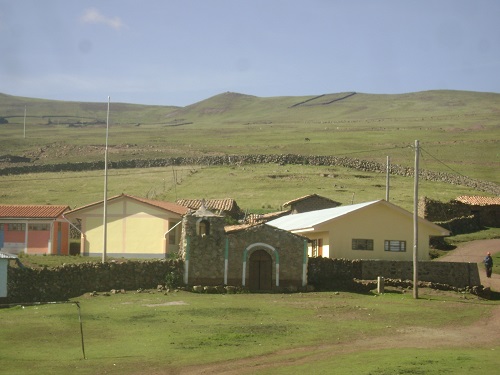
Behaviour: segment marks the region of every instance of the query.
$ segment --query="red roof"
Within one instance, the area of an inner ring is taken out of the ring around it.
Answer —
[[[133,196],[125,194],[121,194],[110,198],[108,198],[108,202],[124,197],[138,201],[172,212],[176,213],[180,215],[183,215],[188,212],[188,208],[171,202],[161,201],[152,200]],[[68,212],[71,213],[95,206],[102,205],[104,201],[98,201],[100,202],[95,202],[75,209]]]
[[[226,198],[224,199],[210,199],[204,200],[204,205],[206,209],[212,210],[216,210],[222,212],[229,212],[233,210],[237,206],[235,200],[231,198]],[[182,206],[188,207],[194,210],[200,209],[203,199],[179,199],[175,202]]]
[[[500,197],[495,197],[473,196],[460,196],[455,199],[455,200],[462,203],[470,205],[482,206],[495,205],[500,205]]]
[[[70,209],[70,206],[60,205],[0,205],[0,218],[25,219],[29,218],[40,219],[54,219],[60,216],[66,211]]]

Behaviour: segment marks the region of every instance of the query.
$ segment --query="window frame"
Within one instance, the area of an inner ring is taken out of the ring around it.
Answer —
[[[353,238],[351,244],[351,250],[356,251],[373,251],[374,249],[374,241],[373,239],[369,239]]]
[[[7,231],[12,232],[25,232],[26,230],[26,224],[24,223],[8,223],[7,230]]]
[[[404,240],[384,240],[384,251],[393,252],[406,252],[407,247],[406,245],[406,241]]]

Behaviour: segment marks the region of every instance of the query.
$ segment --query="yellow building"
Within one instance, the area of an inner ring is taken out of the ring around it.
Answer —
[[[189,209],[170,202],[150,200],[124,194],[107,199],[107,239],[106,254],[111,257],[138,258],[163,258],[171,254],[177,254],[181,231],[181,226],[176,224],[181,222],[183,216]],[[104,217],[104,205],[102,201],[75,209],[66,213],[64,217],[73,222],[80,221],[81,229],[81,254],[87,256],[101,256],[104,248]]]
[[[363,203],[289,215],[268,222],[266,224],[304,236],[310,239],[308,255],[312,257],[319,256],[333,258],[358,259],[413,260],[413,239],[414,235],[413,214],[395,205],[384,200]],[[418,219],[418,260],[429,260],[429,239],[434,236],[449,236],[449,231],[423,218]]]

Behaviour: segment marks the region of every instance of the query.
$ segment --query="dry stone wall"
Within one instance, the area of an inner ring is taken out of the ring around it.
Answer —
[[[155,260],[153,261],[129,261],[122,263],[87,263],[40,269],[9,267],[8,274],[8,296],[0,299],[0,304],[56,301],[67,300],[93,291],[106,292],[113,290],[132,290],[157,288],[158,285],[165,285],[167,278],[182,280],[184,262],[180,260]],[[373,282],[381,275],[394,286],[411,287],[413,267],[412,262],[397,261],[355,260],[320,258],[308,258],[308,289],[325,290],[340,290],[364,292],[375,288]],[[419,280],[426,286],[439,289],[452,289],[456,288],[471,289],[481,287],[477,263],[419,262]],[[293,264],[286,264],[291,276],[282,273],[284,287],[274,291],[280,292],[292,290],[287,286],[298,285],[298,280],[294,280],[294,275],[299,272],[301,266],[299,261],[287,260],[283,255],[282,262],[292,261]],[[248,232],[242,237],[230,239],[240,249],[253,240],[254,233]],[[231,282],[232,286],[241,284],[241,265]],[[281,249],[299,244],[283,242],[279,245]],[[213,290],[219,293],[231,291],[230,286]],[[235,258],[237,268],[241,261]],[[200,290],[205,291],[207,286],[202,286]],[[283,240],[290,241],[290,237]]]
[[[88,292],[108,292],[112,290],[131,290],[155,288],[160,284],[165,284],[167,274],[174,273],[182,274],[182,262],[177,260],[153,260],[151,261],[129,261],[121,263],[110,262],[106,263],[89,262],[78,264],[67,264],[59,267],[38,269],[9,267],[8,272],[8,294],[6,298],[0,298],[0,303],[35,302],[60,301],[79,296]]]
[[[350,290],[358,288],[354,280],[375,280],[380,276],[388,279],[413,280],[413,262],[407,261],[365,260],[351,260],[323,258],[309,258],[308,268],[309,284],[320,290],[336,290],[343,289]],[[419,280],[425,282],[451,286],[457,288],[475,287],[481,285],[477,263],[459,263],[443,262],[421,261],[419,265]]]
[[[362,171],[386,173],[386,165],[377,162],[345,157],[284,154],[257,154],[253,155],[231,155],[188,157],[175,157],[167,158],[123,160],[109,163],[109,167],[114,169],[163,167],[174,165],[231,165],[276,163],[283,165],[287,164],[340,166]],[[104,169],[104,161],[96,162],[66,163],[57,164],[29,165],[10,167],[0,169],[0,175],[10,175],[30,173],[72,171],[98,170]],[[500,186],[491,182],[478,180],[459,175],[454,175],[442,172],[436,172],[425,170],[419,170],[419,177],[424,180],[440,182],[464,186],[496,195],[500,195]],[[390,166],[390,175],[413,176],[415,169],[394,164]]]

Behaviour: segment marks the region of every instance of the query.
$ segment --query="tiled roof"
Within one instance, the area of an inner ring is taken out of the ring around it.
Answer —
[[[339,203],[331,199],[315,194],[308,194],[310,195],[303,196],[284,203],[283,206],[285,207],[298,202],[311,198],[315,197],[320,198],[324,200],[336,203]]]
[[[473,196],[460,196],[455,199],[455,200],[462,203],[470,205],[482,206],[493,205],[500,205],[500,197],[495,197]]]
[[[233,210],[237,206],[235,200],[231,198],[227,198],[223,199],[209,199],[204,201],[204,205],[208,210],[212,210],[222,212],[229,212]],[[179,199],[175,202],[179,205],[187,207],[191,209],[196,210],[201,207],[202,199]]]
[[[250,224],[267,222],[268,221],[278,218],[291,213],[291,211],[287,210],[283,211],[281,211],[268,213],[264,214],[249,214],[245,219],[246,223]]]
[[[60,216],[60,215],[71,208],[69,206],[61,205],[0,205],[0,218],[25,219],[33,218],[34,219],[54,219]]]
[[[188,212],[188,208],[182,206],[171,202],[161,201],[152,200],[133,196],[125,194],[121,194],[110,198],[108,198],[108,202],[124,197],[138,201],[160,208],[166,210],[182,215]],[[95,206],[102,205],[104,201],[98,201],[100,202],[95,202],[75,209],[68,212],[71,213]]]

